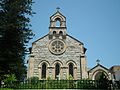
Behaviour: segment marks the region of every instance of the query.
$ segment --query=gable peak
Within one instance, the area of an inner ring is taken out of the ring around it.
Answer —
[[[60,8],[58,7],[56,8],[57,10],[50,18],[50,20],[54,20],[59,18],[60,19],[62,20],[60,21],[66,21],[66,17],[59,11]]]

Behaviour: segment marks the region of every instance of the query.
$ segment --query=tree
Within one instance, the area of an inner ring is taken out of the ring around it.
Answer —
[[[108,84],[109,81],[105,74],[103,73],[105,72],[102,72],[99,78],[99,88],[102,89],[108,89],[109,87],[109,82]]]
[[[22,79],[23,76],[26,72],[26,66],[24,64],[25,55],[26,55],[28,51],[27,50],[26,46],[30,39],[32,39],[33,35],[33,34],[30,28],[30,17],[28,16],[32,16],[33,13],[31,7],[33,2],[31,1],[33,0],[1,0],[0,3],[0,76],[1,74],[0,78],[4,77],[6,74],[10,74],[11,73],[15,74],[18,80]]]

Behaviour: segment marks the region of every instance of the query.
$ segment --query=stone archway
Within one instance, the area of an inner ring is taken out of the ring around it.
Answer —
[[[102,74],[103,75],[108,79],[109,79],[109,77],[108,73],[102,70],[98,70],[94,72],[92,76],[92,80],[99,80]]]

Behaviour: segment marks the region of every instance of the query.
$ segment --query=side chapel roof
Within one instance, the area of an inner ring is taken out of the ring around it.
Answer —
[[[109,70],[109,69],[100,64],[98,64],[92,68],[87,72],[89,72],[93,70],[98,67],[101,67],[105,69],[105,70]]]

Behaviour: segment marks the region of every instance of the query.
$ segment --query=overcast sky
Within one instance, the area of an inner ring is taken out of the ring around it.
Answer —
[[[35,35],[35,37],[30,41],[29,46],[31,46],[31,43],[36,40],[42,37],[47,34],[48,34],[49,30],[50,20],[50,16],[54,14],[56,11],[56,7],[60,7],[60,12],[65,16],[66,16],[67,29],[67,33],[80,41],[84,43],[84,45],[87,49],[86,56],[87,54],[87,64],[90,69],[96,65],[96,60],[99,59],[101,64],[108,68],[109,68],[114,65],[120,65],[120,0],[34,0],[35,3],[33,5],[33,11],[37,13],[32,17],[31,18],[32,29]]]

